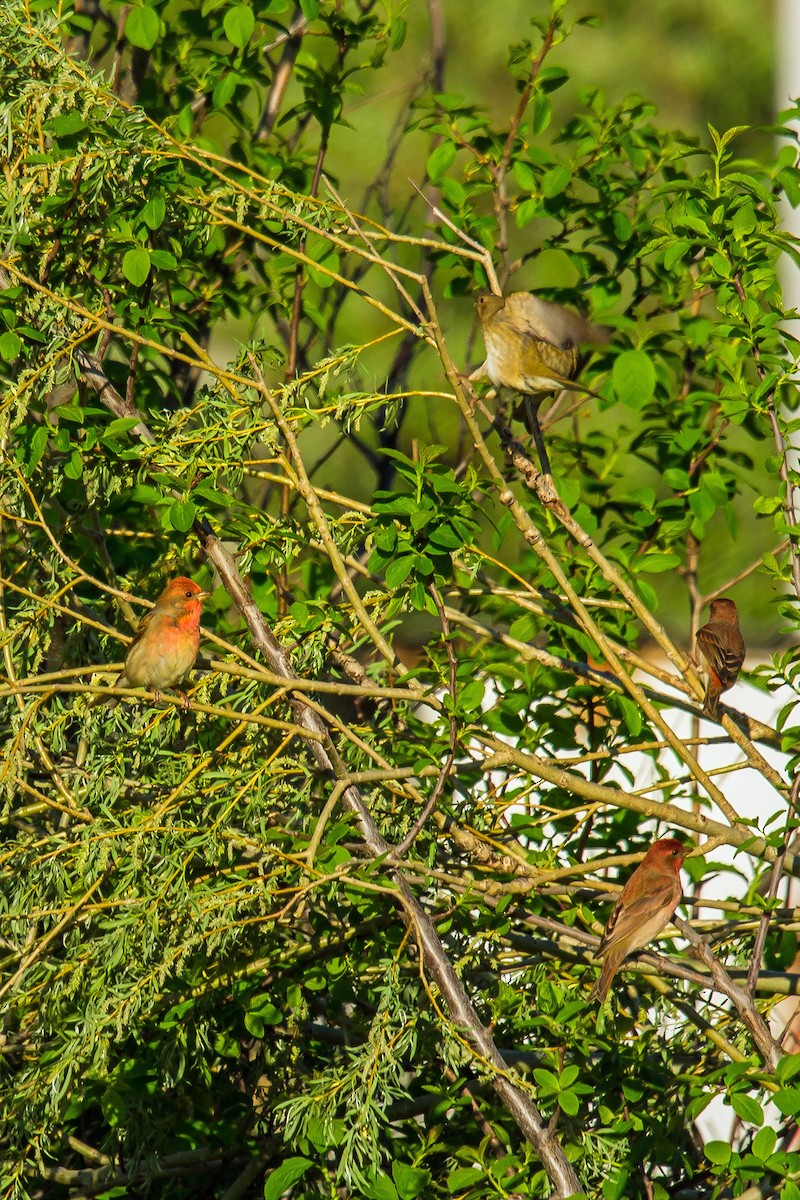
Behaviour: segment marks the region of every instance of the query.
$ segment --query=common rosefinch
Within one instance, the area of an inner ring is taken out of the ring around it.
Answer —
[[[734,601],[725,597],[711,601],[709,622],[698,630],[696,636],[697,645],[708,664],[708,680],[703,710],[713,719],[717,719],[719,714],[719,696],[735,683],[744,660],[746,651],[739,625],[738,613]]]
[[[210,594],[193,581],[185,577],[177,577],[167,584],[150,612],[143,618],[126,655],[124,671],[117,681],[118,685],[149,688],[157,693],[180,683],[194,665],[199,650],[202,603]]]
[[[643,948],[663,930],[672,916],[681,898],[680,868],[689,849],[676,839],[666,838],[654,843],[628,880],[617,900],[606,927],[597,955],[604,959],[601,973],[591,992],[590,999],[605,1000],[614,976],[627,955]]]

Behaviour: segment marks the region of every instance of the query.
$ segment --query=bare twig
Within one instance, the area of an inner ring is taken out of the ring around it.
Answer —
[[[457,724],[455,715],[457,670],[457,662],[450,638],[450,629],[444,604],[436,586],[431,583],[430,590],[438,610],[444,642],[449,661],[449,689],[451,700],[451,713],[449,719],[449,738],[448,751],[429,799],[409,831],[392,853],[390,861],[395,862],[403,858],[415,841],[440,799],[446,782],[452,770],[457,746]]]
[[[402,873],[394,869],[391,874],[405,918],[419,945],[424,964],[446,1000],[452,1020],[464,1030],[472,1047],[489,1069],[493,1087],[525,1137],[532,1143],[550,1179],[555,1200],[564,1200],[581,1189],[576,1173],[564,1154],[555,1131],[549,1128],[527,1090],[518,1082],[496,1046],[491,1033],[481,1021],[447,955],[430,918],[415,897]],[[258,650],[264,655],[271,669],[290,687],[296,676],[288,656],[272,632],[237,569],[233,556],[205,521],[196,521],[194,528],[203,549],[220,574],[223,583],[245,621]],[[305,744],[321,772],[339,779],[345,779],[348,774],[323,721],[300,696],[289,699],[297,724],[312,735]],[[393,850],[380,833],[356,786],[348,784],[342,794],[345,802],[358,821],[367,847],[374,857],[383,859]],[[97,393],[108,408],[115,401],[102,379]],[[138,436],[149,434],[143,422],[137,425]]]
[[[754,1042],[768,1070],[774,1073],[782,1055],[779,1045],[772,1036],[765,1020],[756,1010],[751,994],[736,984],[705,942],[685,919],[675,916],[672,921],[691,944],[697,956],[708,968],[712,976],[715,988],[730,999],[750,1032]]]
[[[794,830],[794,825],[798,795],[800,791],[800,774],[796,774],[793,782],[789,800],[782,849],[773,863],[768,890],[764,899],[765,909],[760,922],[753,949],[747,985],[747,991],[752,998],[754,994],[762,964],[763,953],[771,917],[770,907],[776,898],[787,854]]]

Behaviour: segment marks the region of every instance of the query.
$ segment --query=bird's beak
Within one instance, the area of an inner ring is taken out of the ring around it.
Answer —
[[[212,595],[211,591],[203,590],[196,594],[196,599],[202,602],[208,599]]]

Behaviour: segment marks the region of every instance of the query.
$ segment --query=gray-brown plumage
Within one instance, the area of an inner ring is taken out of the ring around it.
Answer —
[[[651,845],[642,861],[627,881],[614,906],[597,953],[603,960],[602,971],[591,992],[590,999],[605,1000],[615,975],[628,955],[643,948],[661,933],[673,915],[681,898],[680,870],[689,848],[674,838],[664,838]]]
[[[526,292],[513,292],[504,297],[484,292],[477,298],[476,305],[486,348],[485,370],[494,385],[510,387],[525,394],[547,393],[570,386],[577,368],[579,347],[583,343],[608,341],[612,331],[585,319],[575,312]]]
[[[523,415],[528,429],[541,441],[537,412],[538,405],[546,394],[566,389],[595,393],[572,382],[578,368],[580,346],[585,343],[604,343],[610,340],[611,330],[587,320],[575,312],[527,292],[512,292],[505,296],[483,293],[477,297],[476,306],[487,354],[482,370],[496,386],[512,388],[525,396]]]
[[[703,710],[713,719],[719,718],[719,697],[735,683],[745,658],[746,649],[740,629],[737,609],[734,601],[723,597],[711,601],[708,623],[697,630],[696,638],[697,645],[708,664],[708,680]]]

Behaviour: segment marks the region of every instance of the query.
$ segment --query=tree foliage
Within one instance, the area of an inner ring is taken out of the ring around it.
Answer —
[[[776,201],[800,195],[794,144],[763,163],[736,158],[737,129],[698,140],[658,126],[648,103],[569,91],[570,16],[561,3],[538,10],[507,62],[518,102],[502,119],[488,115],[486,95],[446,92],[437,20],[432,21],[432,67],[407,81],[379,168],[363,196],[350,195],[352,150],[406,34],[403,8],[364,0],[189,6],[46,3],[8,3],[0,13],[4,195],[0,261],[2,765],[2,1195],[23,1196],[427,1196],[721,1197],[762,1181],[787,1200],[800,1195],[800,1155],[792,1149],[800,1058],[775,1042],[764,1018],[794,983],[795,919],[781,901],[794,858],[798,603],[797,472],[785,450],[796,430],[795,343],[785,331],[776,263],[796,249],[777,224]],[[614,326],[580,377],[598,396],[559,397],[543,414],[554,482],[543,475],[508,401],[461,374],[480,358],[471,299],[485,285],[538,288]],[[618,978],[610,1008],[599,1014],[586,1002],[609,893],[658,832],[695,838],[682,939],[669,958],[642,957]],[[719,726],[698,723],[702,684],[687,652],[709,596],[748,580],[771,597],[771,623],[788,645],[750,675],[762,689],[790,688],[774,729],[728,706]],[[130,631],[166,578],[186,572],[214,590],[189,700],[128,693],[107,704]],[[742,820],[726,796],[726,773],[746,769],[766,797],[757,823]],[[703,1143],[695,1122],[716,1096],[738,1117],[733,1141]],[[698,901],[704,880],[741,870],[751,884],[741,901]],[[721,774],[703,769],[709,741],[730,751]],[[572,114],[558,129],[550,122],[556,92]],[[735,871],[714,860],[719,845],[738,848]],[[692,738],[677,736],[680,713],[692,716]]]

